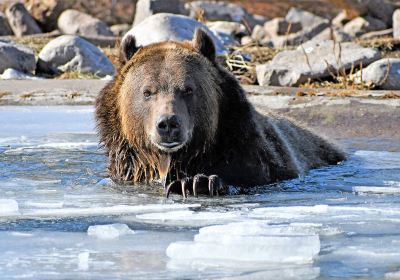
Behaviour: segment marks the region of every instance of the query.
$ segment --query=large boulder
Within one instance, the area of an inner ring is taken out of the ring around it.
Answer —
[[[6,15],[10,26],[16,36],[20,37],[24,35],[29,35],[42,33],[41,29],[26,9],[22,3],[15,3],[11,5],[6,9]]]
[[[54,74],[65,72],[74,71],[85,73],[91,73],[100,76],[113,75],[115,70],[113,65],[107,57],[96,46],[77,36],[71,35],[63,35],[49,42],[42,50],[39,54],[39,57],[37,65],[38,71],[43,73]]]
[[[185,14],[186,12],[183,2],[180,0],[167,0],[169,1],[161,0],[139,0],[136,5],[135,17],[134,18],[134,24],[132,25],[137,25],[145,19],[155,14],[162,13]]]
[[[201,13],[205,20],[212,21],[230,21],[248,24],[251,29],[257,24],[263,24],[263,22],[259,22],[259,20],[250,13],[243,7],[237,4],[219,1],[194,1],[185,4],[186,9],[189,10],[189,16],[196,18]]]
[[[104,36],[113,36],[112,32],[107,25],[107,24],[100,20],[89,15],[72,9],[68,9],[63,12],[58,19],[58,26],[59,30],[65,34],[76,35],[80,35],[89,37]]]
[[[377,61],[369,65],[369,66],[358,72],[352,77],[356,83],[363,83],[369,85],[374,85],[384,90],[400,90],[400,59],[396,58],[386,58]]]
[[[9,25],[6,17],[4,13],[0,12],[0,36],[8,36],[13,34],[13,33]]]
[[[35,57],[33,51],[29,48],[23,45],[18,44],[11,42],[0,41],[0,73],[3,73],[6,69],[11,68],[21,71],[26,72],[32,72],[36,69],[36,64]]]
[[[222,55],[226,54],[226,50],[221,41],[203,24],[187,16],[164,13],[160,13],[149,17],[137,25],[132,28],[129,32],[125,34],[122,40],[123,41],[129,36],[134,36],[136,41],[137,46],[144,46],[155,43],[166,41],[179,41],[192,40],[194,32],[197,28],[202,28],[213,40],[217,51],[217,55]]]
[[[7,68],[9,69],[4,70],[3,74],[0,75],[0,79],[5,80],[42,80],[45,78],[35,76],[29,73],[21,72],[23,71],[16,70],[12,68]]]
[[[256,66],[257,78],[260,85],[287,86],[295,86],[313,79],[328,77],[333,73],[337,73],[339,69],[347,70],[354,66],[358,66],[361,62],[364,67],[380,58],[380,52],[372,48],[365,48],[354,43],[344,43],[340,44],[333,41],[326,41],[321,43],[309,43],[299,46],[296,50],[286,51],[279,53],[269,62],[265,64]]]
[[[385,22],[381,20],[368,16],[364,16],[366,17],[358,17],[350,21],[344,25],[343,30],[350,35],[356,37],[360,36],[368,32],[379,30],[383,30],[387,28],[387,26]]]

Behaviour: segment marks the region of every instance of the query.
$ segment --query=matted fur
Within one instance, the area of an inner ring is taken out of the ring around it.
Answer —
[[[193,176],[200,173],[210,175],[217,174],[228,184],[243,186],[251,186],[267,184],[279,180],[293,178],[310,169],[342,161],[346,156],[325,140],[288,120],[274,114],[257,112],[247,100],[243,90],[236,79],[215,61],[202,55],[193,43],[165,42],[148,46],[140,49],[127,61],[123,59],[117,74],[99,94],[96,104],[96,117],[101,141],[108,153],[110,174],[113,179],[134,182],[150,182],[168,176],[177,179],[181,176]],[[138,87],[142,80],[151,75],[153,69],[141,69],[142,65],[155,65],[152,67],[164,67],[179,79],[184,79],[186,75],[192,75],[202,93],[198,103],[192,105],[193,133],[188,144],[176,153],[165,153],[154,147],[149,140],[146,131],[147,126],[153,124],[148,122],[148,112],[139,108],[131,109],[135,104],[136,93],[132,89]],[[132,75],[132,73],[143,73],[143,75]]]

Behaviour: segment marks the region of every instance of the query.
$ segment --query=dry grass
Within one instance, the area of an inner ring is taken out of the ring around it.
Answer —
[[[9,92],[0,92],[0,99],[6,96],[11,95],[11,93]]]
[[[54,77],[54,79],[58,80],[75,79],[98,79],[102,78],[96,75],[97,74],[89,73],[84,73],[77,71],[72,71],[68,72],[65,72],[61,74]]]
[[[251,44],[238,47],[230,47],[234,50],[230,54],[225,57],[225,62],[227,69],[233,73],[237,77],[241,83],[246,84],[255,84],[257,80],[256,76],[256,72],[255,68],[257,64],[263,64],[271,60],[280,50],[267,47],[263,47],[255,44]]]

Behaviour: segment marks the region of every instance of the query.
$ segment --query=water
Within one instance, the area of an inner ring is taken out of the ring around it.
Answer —
[[[304,178],[289,181],[256,190],[253,195],[234,196],[221,198],[191,198],[184,201],[178,196],[167,199],[146,185],[139,189],[117,186],[107,179],[106,158],[97,145],[97,139],[93,126],[93,109],[89,107],[0,107],[0,279],[172,279],[311,279],[342,278],[400,278],[400,142],[381,139],[350,139],[340,141],[349,153],[349,160],[340,165],[312,171]]]

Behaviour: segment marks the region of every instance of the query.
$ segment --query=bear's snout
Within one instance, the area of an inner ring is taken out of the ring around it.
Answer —
[[[182,147],[185,143],[187,139],[184,139],[183,127],[181,118],[177,115],[163,115],[155,122],[156,129],[158,136],[156,141],[154,141],[156,145],[160,149],[169,152],[175,151]]]
[[[179,137],[181,129],[181,123],[182,123],[180,119],[177,115],[164,115],[159,118],[156,125],[157,129],[157,130],[160,136],[166,140],[177,140]]]

